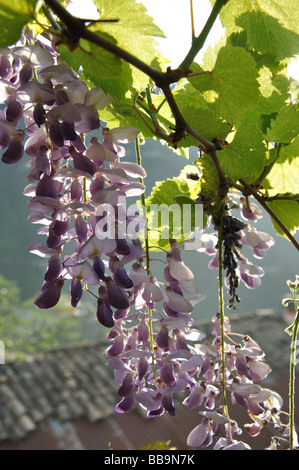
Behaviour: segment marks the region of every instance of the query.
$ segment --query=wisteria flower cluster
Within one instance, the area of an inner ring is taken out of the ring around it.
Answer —
[[[205,345],[205,366],[200,372],[203,380],[198,382],[183,403],[192,410],[202,405],[206,410],[198,412],[202,417],[201,421],[190,433],[187,439],[188,446],[197,447],[206,447],[214,443],[214,449],[241,450],[251,449],[248,445],[236,437],[243,433],[237,422],[228,418],[222,406],[216,406],[221,394],[221,383],[225,385],[226,392],[229,396],[232,403],[239,405],[248,412],[252,422],[245,425],[246,430],[250,436],[254,437],[260,434],[263,427],[271,422],[275,428],[283,429],[283,433],[287,437],[288,429],[281,421],[282,398],[275,392],[254,382],[261,381],[267,377],[271,370],[269,366],[265,361],[265,354],[258,344],[249,335],[233,334],[229,320],[225,318],[224,330],[225,334],[224,350],[225,356],[225,367],[223,371],[222,354],[222,334],[219,313],[213,319],[214,325],[212,333],[214,337],[214,342]]]
[[[146,410],[148,417],[159,417],[165,412],[176,415],[176,395],[185,394],[184,405],[191,409],[201,407],[202,422],[188,435],[188,445],[193,447],[208,446],[217,438],[215,448],[248,448],[234,437],[240,433],[238,426],[224,413],[222,386],[231,394],[232,400],[248,411],[254,422],[246,427],[250,435],[257,435],[265,423],[270,421],[280,427],[279,410],[282,402],[274,393],[254,383],[265,378],[271,370],[264,360],[264,353],[252,339],[244,336],[242,346],[233,341],[222,344],[219,315],[215,316],[213,325],[214,343],[206,343],[204,334],[197,329],[191,313],[204,296],[198,293],[193,273],[184,263],[181,252],[188,247],[188,240],[180,245],[171,239],[171,248],[166,255],[163,282],[157,279],[146,262],[143,246],[136,234],[144,219],[125,209],[126,198],[140,196],[146,188],[141,181],[147,174],[141,165],[123,161],[125,150],[123,144],[133,141],[140,131],[133,127],[106,129],[100,122],[100,112],[112,99],[99,88],[89,89],[76,73],[60,60],[56,51],[37,42],[29,45],[2,50],[0,61],[0,98],[7,105],[0,115],[0,147],[3,151],[2,163],[15,164],[26,154],[28,158],[28,184],[23,193],[29,197],[29,221],[40,226],[36,233],[46,237],[45,243],[33,242],[27,251],[47,259],[47,267],[39,295],[34,302],[38,308],[49,309],[60,301],[62,289],[69,285],[71,306],[76,307],[87,291],[96,298],[96,317],[103,326],[108,328],[107,364],[114,372],[119,398],[116,410],[121,413],[130,411],[136,403]],[[239,278],[250,288],[258,287],[263,271],[240,254],[242,245],[247,244],[252,247],[254,256],[261,258],[273,243],[273,239],[235,218],[228,211],[223,220],[223,261],[232,304],[236,301]],[[217,234],[219,220],[215,217],[211,220],[216,233],[211,235],[204,231],[197,234],[198,250],[213,256],[210,268],[218,266]],[[244,218],[251,221],[260,216],[259,211],[245,201],[242,209]],[[232,333],[227,322],[226,334],[229,339]],[[225,349],[225,362],[223,366],[221,354]],[[218,437],[221,426],[225,437]]]
[[[263,259],[268,251],[275,243],[274,238],[270,235],[264,232],[258,231],[252,224],[261,218],[263,214],[260,208],[246,198],[242,196],[239,204],[234,200],[235,195],[230,193],[227,197],[226,212],[223,217],[222,222],[222,262],[225,273],[225,284],[228,289],[229,299],[228,308],[237,309],[237,303],[241,300],[236,292],[241,281],[248,289],[255,289],[261,285],[261,279],[265,273],[263,269],[250,261],[242,252],[242,248],[246,245],[250,247],[253,257],[257,259]],[[220,226],[220,217],[217,213],[208,217],[207,225],[202,229],[198,228],[190,237],[190,239],[183,242],[180,246],[186,250],[202,252],[213,258],[208,265],[210,269],[218,269],[219,265],[218,234]],[[242,220],[232,215],[232,208],[240,208]],[[202,198],[199,193],[198,202],[203,203]],[[210,233],[211,226],[215,231]]]

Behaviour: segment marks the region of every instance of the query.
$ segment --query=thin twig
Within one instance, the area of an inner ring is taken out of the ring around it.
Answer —
[[[183,70],[188,69],[191,65],[199,51],[201,50],[217,18],[220,11],[226,2],[226,0],[216,0],[215,4],[209,17],[206,23],[199,36],[193,38],[192,44],[190,49],[188,53],[182,62],[179,67]]]
[[[77,18],[71,14],[56,0],[45,0],[45,2],[63,22],[74,39],[78,40],[81,38],[86,40],[101,47],[134,66],[146,74],[156,82],[162,79],[162,82],[165,74],[155,69],[128,52],[107,39],[102,37],[86,28],[84,20]]]
[[[193,39],[194,37],[195,39],[195,34],[194,17],[193,4],[193,0],[190,0],[190,11],[191,23],[191,27],[192,41]]]
[[[255,198],[277,224],[281,229],[290,241],[296,248],[299,252],[299,244],[279,218],[266,203],[264,197],[258,194],[256,190],[242,179],[238,180],[250,194],[255,197]]]

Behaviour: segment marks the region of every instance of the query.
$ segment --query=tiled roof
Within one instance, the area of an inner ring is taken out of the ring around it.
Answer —
[[[106,365],[106,357],[103,351],[106,346],[101,343],[90,343],[59,348],[28,357],[23,362],[11,362],[0,366],[0,442],[15,442],[28,436],[38,429],[44,433],[45,425],[52,428],[58,436],[62,429],[68,440],[72,440],[72,434],[78,422],[87,423],[113,422],[114,408],[118,400],[116,394],[116,386],[112,377],[112,371]],[[267,360],[274,373],[288,372],[288,360],[290,337],[283,331],[286,326],[282,317],[263,311],[248,315],[231,315],[232,330],[237,333],[248,334],[259,343],[266,353]],[[206,333],[209,341],[211,326],[211,321],[202,321],[199,328]],[[70,446],[81,445],[74,437],[73,442]],[[85,427],[82,423],[80,430]]]
[[[103,419],[114,412],[115,400],[115,392],[111,378],[111,371],[105,364],[106,358],[103,354],[103,344],[89,344],[58,349],[47,351],[37,355],[27,357],[24,361],[0,365],[0,441],[7,439],[14,440],[22,438],[35,429],[45,420],[51,417],[63,422],[83,417],[92,422]]]

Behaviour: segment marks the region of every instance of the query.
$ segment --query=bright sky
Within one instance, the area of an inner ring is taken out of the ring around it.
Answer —
[[[190,0],[140,0],[145,6],[150,16],[152,16],[156,25],[163,31],[166,38],[156,38],[160,44],[162,54],[170,61],[173,68],[179,65],[185,56],[189,49],[191,44],[191,31]],[[193,0],[195,33],[199,34],[205,23],[211,11],[211,6],[209,0]],[[74,15],[86,18],[98,18],[98,12],[92,0],[72,0],[72,4],[68,8]],[[223,29],[220,20],[217,19],[206,41],[205,46],[214,45],[223,34]],[[299,60],[292,59],[289,69],[291,76],[299,81]]]
[[[166,39],[159,39],[163,54],[169,59],[173,61],[173,67],[178,66],[188,51],[191,45],[191,27],[190,0],[142,0],[150,15],[154,18],[155,22],[165,34]],[[196,35],[200,33],[208,18],[211,11],[211,6],[209,0],[193,0],[195,31]],[[220,20],[217,20],[214,25],[209,35],[205,46],[210,44],[214,45],[223,33],[223,29]]]

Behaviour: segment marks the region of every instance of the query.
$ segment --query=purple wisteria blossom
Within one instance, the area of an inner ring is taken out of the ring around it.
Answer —
[[[5,105],[0,112],[0,144],[2,164],[14,164],[28,156],[28,182],[23,194],[28,197],[29,221],[38,226],[37,233],[45,242],[35,241],[28,246],[27,251],[44,259],[45,272],[39,294],[34,303],[39,310],[56,307],[64,292],[75,309],[90,294],[95,301],[94,322],[107,331],[106,365],[113,371],[119,401],[115,407],[117,412],[126,413],[139,405],[151,419],[167,414],[176,416],[177,397],[182,397],[183,405],[198,413],[198,424],[187,436],[187,445],[194,448],[213,446],[225,450],[246,450],[250,447],[238,439],[240,431],[237,423],[228,418],[223,405],[223,384],[232,402],[242,407],[253,421],[244,427],[251,436],[258,435],[265,424],[272,422],[277,429],[282,427],[280,416],[282,401],[278,395],[254,382],[266,379],[271,370],[265,360],[265,353],[254,340],[245,335],[239,344],[240,335],[234,336],[227,318],[221,323],[219,313],[212,320],[212,338],[211,343],[197,326],[193,317],[205,295],[199,293],[194,273],[184,262],[184,251],[193,250],[210,256],[209,268],[217,269],[219,265],[218,248],[219,218],[211,215],[205,229],[196,228],[192,237],[179,244],[171,238],[163,260],[163,279],[156,278],[146,245],[139,235],[147,222],[145,215],[134,203],[127,211],[126,201],[144,195],[146,171],[140,164],[125,161],[126,145],[138,138],[139,130],[133,126],[106,128],[101,120],[101,112],[113,99],[99,87],[90,89],[80,76],[58,57],[58,52],[28,38],[29,45],[1,50],[0,55],[0,99]],[[273,237],[248,225],[262,217],[259,208],[246,198],[241,198],[241,211],[246,223],[233,216],[229,200],[223,220],[222,260],[231,308],[238,302],[237,288],[241,280],[250,290],[260,286],[264,270],[243,256],[243,245],[250,246],[254,258],[262,259],[274,242]],[[225,344],[221,344],[223,323]]]

